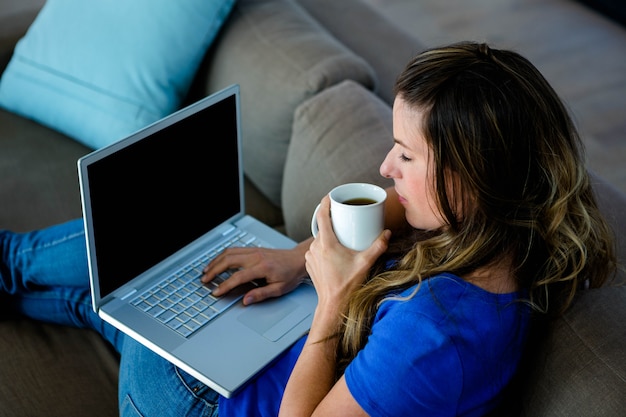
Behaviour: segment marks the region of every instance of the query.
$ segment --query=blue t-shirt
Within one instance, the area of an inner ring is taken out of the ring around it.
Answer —
[[[530,309],[521,301],[521,293],[493,294],[475,286],[452,274],[442,274],[424,281],[414,297],[407,299],[401,299],[414,293],[415,287],[405,290],[395,299],[383,302],[377,313],[367,343],[347,368],[345,374],[347,385],[354,398],[370,416],[426,415],[431,416],[482,416],[497,405],[500,393],[515,373],[527,337]],[[231,399],[220,398],[219,413],[221,417],[236,416],[276,416],[287,381],[304,344],[304,337],[241,392]]]

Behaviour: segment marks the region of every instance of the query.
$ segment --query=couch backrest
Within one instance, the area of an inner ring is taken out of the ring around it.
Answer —
[[[599,206],[603,214],[611,226],[616,243],[616,252],[619,269],[615,280],[619,284],[626,284],[626,244],[626,195],[593,172],[591,172],[591,179]]]
[[[24,0],[18,1],[3,2],[0,8],[0,73],[3,72],[12,55],[15,44],[26,32],[46,0]]]
[[[622,285],[584,291],[565,315],[550,325],[547,335],[541,344],[530,365],[530,373],[523,391],[517,394],[523,396],[522,417],[623,417],[626,410],[626,287]]]
[[[365,59],[375,71],[378,83],[374,91],[382,100],[391,105],[394,99],[393,86],[397,77],[410,59],[425,48],[422,42],[379,13],[373,6],[362,0],[297,0],[303,7],[335,37],[355,53]]]

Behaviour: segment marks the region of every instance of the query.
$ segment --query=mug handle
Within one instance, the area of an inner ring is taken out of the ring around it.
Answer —
[[[318,212],[320,208],[320,204],[318,204],[313,214],[311,222],[311,231],[314,238],[316,238],[318,233],[318,226],[316,218]]]

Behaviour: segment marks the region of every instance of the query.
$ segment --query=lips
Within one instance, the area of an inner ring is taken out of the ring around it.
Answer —
[[[396,194],[397,192],[399,202],[404,205],[405,204],[407,203],[407,199],[403,197],[402,196],[400,193],[399,194],[396,188]]]

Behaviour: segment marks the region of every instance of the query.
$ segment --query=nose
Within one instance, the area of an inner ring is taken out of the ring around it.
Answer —
[[[392,178],[392,165],[389,159],[390,159],[390,153],[388,153],[385,158],[380,167],[379,170],[380,175],[386,178]]]

